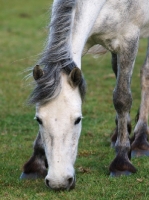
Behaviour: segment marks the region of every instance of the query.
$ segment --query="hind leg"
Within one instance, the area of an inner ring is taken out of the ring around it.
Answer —
[[[116,139],[117,141],[118,131],[118,119],[117,114],[115,120],[116,127],[113,132],[111,138],[111,147],[115,147]],[[115,73],[116,79],[117,77],[117,73],[118,69],[116,68],[118,68],[117,63],[117,54],[113,53],[111,53],[112,57],[111,61],[113,72]],[[128,113],[127,120],[127,126],[128,132],[130,135],[131,131],[131,123],[130,116]]]
[[[47,174],[47,167],[48,167],[45,155],[45,153],[42,142],[41,137],[39,132],[37,136],[37,137],[34,143],[34,149],[33,154],[29,160],[24,164],[23,169],[23,173],[21,175],[20,179],[29,179],[44,178]]]
[[[141,102],[140,107],[137,124],[136,124],[134,132],[134,140],[131,146],[132,152],[132,157],[136,157],[140,156],[145,155],[149,156],[149,144],[147,140],[148,134],[148,122],[149,104],[149,38],[148,40],[148,44],[147,53],[144,65],[142,66],[141,73]]]

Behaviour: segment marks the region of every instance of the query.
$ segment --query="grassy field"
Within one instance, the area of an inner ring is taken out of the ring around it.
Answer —
[[[0,200],[42,200],[60,200],[109,200],[118,199],[123,200],[134,199],[147,200],[149,197],[149,159],[146,157],[132,160],[138,170],[137,173],[128,177],[113,178],[109,177],[108,167],[114,156],[114,151],[110,147],[110,134],[114,127],[115,111],[112,102],[112,94],[115,84],[115,80],[110,63],[110,55],[108,54],[97,59],[87,56],[83,58],[82,67],[87,82],[88,88],[86,99],[83,106],[83,114],[84,116],[82,134],[80,140],[77,160],[75,165],[77,181],[76,188],[72,191],[55,192],[48,189],[45,185],[43,179],[32,181],[20,181],[19,177],[21,173],[23,164],[30,156],[32,152],[32,144],[36,136],[38,125],[33,119],[34,115],[34,107],[26,107],[26,101],[31,89],[23,79],[24,75],[22,72],[27,68],[34,65],[38,58],[38,54],[42,51],[45,40],[47,36],[47,27],[49,15],[48,9],[51,2],[47,0],[39,1],[11,0],[0,0],[0,94]],[[131,114],[132,124],[134,126],[134,118],[140,102],[140,88],[139,71],[144,59],[147,40],[141,40],[132,81],[133,103]]]

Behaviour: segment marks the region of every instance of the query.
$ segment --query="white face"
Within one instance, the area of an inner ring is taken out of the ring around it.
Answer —
[[[62,77],[61,87],[61,91],[59,95],[54,99],[44,105],[36,105],[36,118],[39,122],[39,127],[48,163],[49,168],[48,173],[46,177],[46,183],[50,188],[55,189],[69,189],[74,186],[75,180],[75,173],[73,165],[74,165],[76,158],[79,138],[81,130],[81,120],[82,116],[81,109],[81,105],[82,103],[78,87],[73,88],[68,81],[68,77],[63,74]]]

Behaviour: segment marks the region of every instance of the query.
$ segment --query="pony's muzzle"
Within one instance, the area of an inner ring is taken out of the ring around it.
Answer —
[[[70,190],[75,188],[75,176],[68,176],[64,178],[63,177],[63,182],[61,183],[60,181],[56,181],[47,177],[45,178],[45,182],[47,186],[48,187],[53,190],[59,191],[60,190]]]

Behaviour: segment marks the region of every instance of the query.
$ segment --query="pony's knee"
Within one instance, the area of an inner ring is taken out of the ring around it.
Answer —
[[[113,100],[114,106],[118,114],[121,114],[125,112],[129,112],[132,104],[132,97],[131,92],[121,91],[123,90],[119,91],[120,90],[115,89],[113,93]]]

